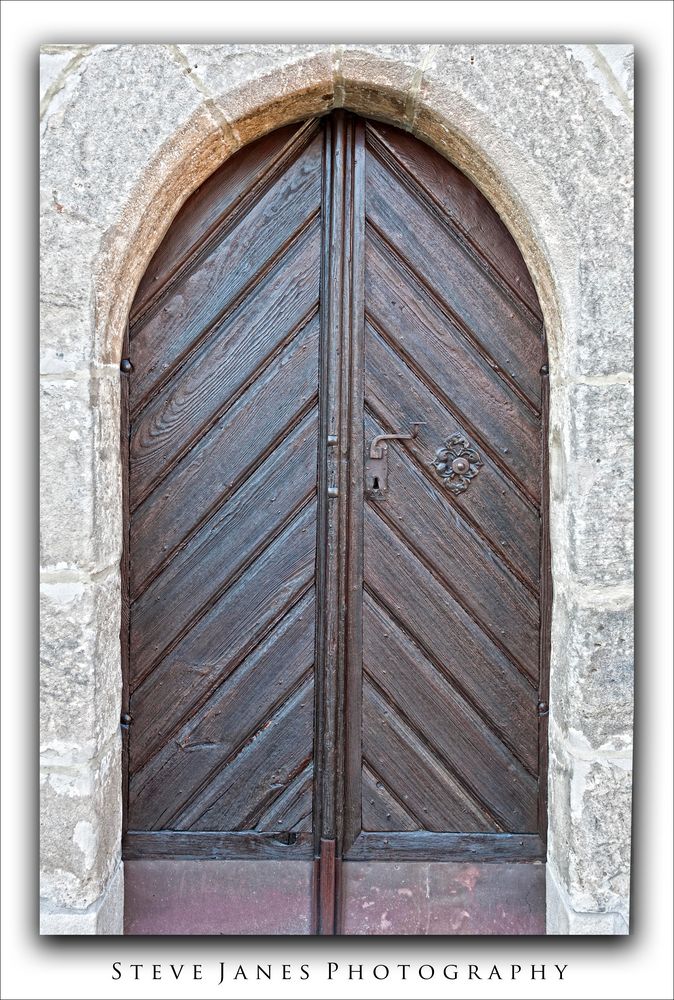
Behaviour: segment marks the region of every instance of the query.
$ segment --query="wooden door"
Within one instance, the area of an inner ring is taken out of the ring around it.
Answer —
[[[123,439],[127,453],[124,648],[125,839],[128,931],[132,933],[529,933],[542,932],[549,592],[545,455],[546,351],[541,312],[521,255],[497,215],[467,178],[432,150],[398,130],[341,113],[273,133],[232,158],[187,201],[148,267],[131,310],[125,361]]]

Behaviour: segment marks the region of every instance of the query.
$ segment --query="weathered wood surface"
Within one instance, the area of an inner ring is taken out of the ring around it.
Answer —
[[[368,497],[363,519],[365,609],[362,634],[363,706],[362,834],[346,850],[363,858],[377,830],[406,837],[422,851],[423,834],[533,834],[538,831],[540,626],[539,594],[542,478],[541,389],[545,346],[541,317],[517,248],[492,210],[450,164],[390,128],[369,124],[366,132],[364,392],[365,450],[376,435],[409,432],[416,421],[422,422],[414,439],[388,443],[388,494]],[[433,466],[439,448],[456,433],[478,451],[482,464],[464,492],[451,493]],[[377,848],[385,858],[385,840]]]
[[[137,855],[153,851],[153,838],[177,855],[193,849],[181,833],[200,831],[225,836],[228,850],[267,858],[284,838],[311,837],[313,798],[315,587],[318,428],[319,304],[321,245],[322,136],[316,125],[291,127],[240,153],[187,202],[150,265],[131,312],[129,398],[129,712],[128,844]]]
[[[126,352],[133,366],[124,383],[125,486],[124,633],[127,785],[125,855],[130,858],[318,859],[313,928],[331,928],[349,908],[349,878],[340,899],[340,862],[442,860],[528,861],[544,859],[546,742],[547,660],[550,597],[547,509],[545,338],[536,292],[513,239],[484,198],[456,168],[408,134],[340,112],[316,121],[289,126],[240,151],[187,200],[147,269],[133,304]],[[466,439],[480,454],[481,466],[464,493],[451,494],[432,464],[452,433]],[[420,420],[417,437],[388,445],[388,495],[384,501],[364,494],[364,456],[375,435],[407,433]]]

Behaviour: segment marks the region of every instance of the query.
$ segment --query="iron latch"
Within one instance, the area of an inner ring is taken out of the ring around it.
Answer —
[[[368,498],[376,500],[386,500],[388,493],[388,442],[392,440],[411,440],[417,437],[419,428],[425,425],[426,421],[418,421],[413,423],[411,432],[406,433],[381,434],[374,437],[371,442],[365,460],[365,493]]]

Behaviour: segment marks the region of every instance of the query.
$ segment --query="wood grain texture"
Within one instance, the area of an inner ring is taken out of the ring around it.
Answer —
[[[193,829],[226,835],[218,850],[267,857],[312,833],[318,421],[320,226],[322,139],[315,125],[291,128],[235,158],[187,204],[153,260],[133,307],[129,349],[133,367],[129,382],[129,703],[128,824],[151,855],[158,841],[141,838],[169,834],[162,849],[190,853],[188,842],[170,837]],[[196,856],[209,856],[214,841],[201,841]]]
[[[290,525],[178,643],[150,672],[137,682],[132,691],[132,712],[134,723],[134,738],[131,745],[133,766],[138,767],[154,749],[172,735],[175,728],[208,697],[214,685],[224,680],[255,647],[280,618],[313,584],[315,556],[315,503],[304,508]]]
[[[414,421],[424,420],[417,437],[405,446],[422,468],[429,470],[437,451],[452,434],[457,433],[471,442],[471,435],[449,410],[391,348],[372,327],[368,325],[367,334],[365,402],[369,410],[388,431],[408,430]],[[532,591],[538,591],[539,563],[539,511],[493,461],[488,453],[481,449],[482,468],[466,493],[453,497],[452,502],[500,559],[507,564]],[[434,472],[431,477],[435,486],[436,478]],[[438,479],[436,489],[442,488]]]
[[[414,438],[388,443],[385,495],[367,501],[364,520],[363,688],[361,801],[363,831],[346,848],[346,856],[366,857],[369,844],[379,857],[399,857],[382,833],[408,837],[420,852],[424,835],[532,835],[540,829],[539,796],[540,567],[542,419],[541,366],[545,358],[544,332],[534,290],[516,246],[480,194],[448,163],[390,127],[369,125],[366,130],[365,238],[364,449],[379,434],[405,434],[421,421]],[[456,433],[480,453],[480,468],[464,492],[452,493],[433,467],[439,449]],[[409,831],[408,813],[417,822],[419,833]]]
[[[536,830],[535,802],[537,783],[508,748],[493,732],[482,716],[458,693],[450,681],[424,654],[421,648],[370,598],[365,599],[365,633],[364,670],[403,721],[423,737],[425,742],[498,827],[503,830],[512,825],[521,831]],[[397,829],[393,826],[372,827],[364,824],[364,829]]]
[[[277,448],[315,403],[317,368],[318,322],[314,319],[303,332],[302,337],[288,345],[272,365],[265,368],[258,378],[157,486],[131,517],[131,585],[134,599],[179,547],[186,542],[207,518],[211,516],[270,453]]]
[[[424,830],[409,832],[362,832],[346,855],[347,861],[371,860],[396,862],[424,860],[446,862],[471,860],[475,861],[499,863],[516,862],[544,862],[546,854],[544,841],[536,834],[488,833],[461,834],[453,833],[437,833]]]
[[[305,860],[313,858],[311,834],[299,833],[290,838],[287,833],[261,833],[253,831],[222,833],[171,831],[142,831],[128,830],[122,839],[125,860],[150,859],[221,859],[262,861],[267,860]]]
[[[195,444],[195,434],[203,435],[239,394],[256,379],[260,367],[268,363],[293,336],[298,336],[318,307],[318,269],[319,233],[317,225],[312,225],[293,252],[282,259],[259,285],[251,301],[244,301],[177,374],[163,392],[154,397],[134,421],[131,443],[131,459],[134,464],[134,495],[130,498],[133,506],[153,488],[153,476],[165,476],[178,457]]]
[[[233,156],[184,204],[142,279],[130,315],[122,431],[128,456],[124,568],[125,705],[132,718],[125,735],[126,858],[315,859],[314,930],[334,934],[350,902],[340,895],[340,863],[467,860],[532,862],[544,859],[547,722],[537,703],[547,701],[550,601],[546,439],[548,398],[545,333],[534,287],[514,240],[486,200],[456,168],[411,136],[341,111],[267,136]],[[432,464],[451,434],[459,434],[480,452],[480,469],[464,493],[451,494]],[[366,496],[363,461],[376,434],[403,434],[422,421],[415,438],[389,443],[387,499]]]
[[[191,196],[175,217],[165,237],[153,257],[139,285],[131,311],[132,323],[145,310],[150,302],[165,292],[167,284],[176,273],[216,230],[226,222],[247,197],[254,197],[257,186],[264,183],[306,139],[315,129],[315,125],[311,123],[307,126],[292,125],[275,131],[242,149],[232,160],[226,162],[207,179]]]
[[[498,649],[454,600],[444,586],[413,554],[400,538],[368,507],[365,518],[365,585],[377,601],[410,637],[414,639],[437,666],[533,774],[537,767],[537,691]]]
[[[243,297],[254,290],[255,285],[311,223],[320,209],[321,187],[321,143],[317,138],[281,176],[222,239],[196,260],[152,310],[144,314],[131,328],[131,351],[134,368],[130,382],[131,390],[130,402],[133,416],[152,392],[160,388],[188,355]]]
[[[453,236],[452,231],[426,200],[413,194],[375,155],[369,155],[367,161],[366,217],[369,223],[446,308],[467,333],[534,405],[540,405],[540,367],[543,361],[543,344],[539,326],[514,306],[490,276]]]
[[[387,786],[396,789],[403,803],[422,828],[437,831],[455,830],[478,832],[496,829],[494,824],[484,817],[483,812],[439,759],[437,755],[400,716],[391,703],[384,699],[367,678],[363,685],[363,756],[382,777]]]
[[[374,234],[370,232],[367,247],[368,316],[374,327],[384,333],[387,339],[406,361],[427,379],[435,394],[448,401],[458,418],[478,444],[490,445],[499,464],[538,501],[540,486],[538,471],[540,445],[540,422],[535,412],[528,407],[442,311],[415,278]]]
[[[143,675],[198,618],[255,557],[261,546],[268,544],[307,500],[315,494],[316,414],[312,410],[307,417],[229,498],[177,554],[131,608],[131,638],[135,652],[135,674]]]
[[[538,605],[534,597],[493,553],[460,515],[447,492],[439,490],[436,483],[416,464],[404,447],[392,443],[388,453],[389,494],[387,502],[377,505],[377,512],[385,521],[408,538],[410,545],[441,579],[454,598],[476,621],[494,643],[519,664],[524,672],[535,682],[538,677]],[[366,432],[370,440],[376,435],[384,433],[384,429],[371,419],[365,419]]]
[[[267,636],[213,691],[203,705],[191,714],[172,739],[168,741],[134,774],[131,784],[131,795],[135,814],[151,829],[178,817],[187,802],[218,771],[228,766],[248,743],[254,739],[292,692],[300,686],[312,668],[314,640],[312,625],[315,613],[313,593],[309,593],[290,610]]]
[[[486,199],[473,183],[451,163],[429,147],[421,146],[413,136],[386,124],[369,122],[367,128],[369,145],[377,147],[380,158],[388,153],[394,160],[398,169],[405,171],[411,183],[422,188],[444,213],[447,221],[471,244],[474,249],[503,279],[514,294],[520,298],[538,321],[543,336],[542,315],[534,286],[521,255],[505,225]]]
[[[397,799],[386,786],[380,776],[375,774],[370,766],[364,764],[362,770],[362,825],[364,830],[374,831],[391,829],[401,831],[417,830],[421,828],[419,821],[413,817],[404,804]]]
[[[270,717],[266,724],[233,761],[229,767],[220,768],[209,784],[183,812],[177,824],[177,829],[214,830],[256,829],[260,818],[278,796],[310,763],[312,754],[313,726],[313,679],[309,679]]]

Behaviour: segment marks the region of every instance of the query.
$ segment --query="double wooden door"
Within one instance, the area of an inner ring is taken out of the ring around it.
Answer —
[[[127,930],[132,933],[529,933],[541,930],[545,816],[548,607],[545,434],[546,346],[540,307],[521,256],[498,216],[467,178],[430,148],[394,128],[338,112],[275,132],[232,157],[186,202],[153,258],[135,296],[123,363],[123,440],[127,458],[124,647],[125,854],[127,878]]]

